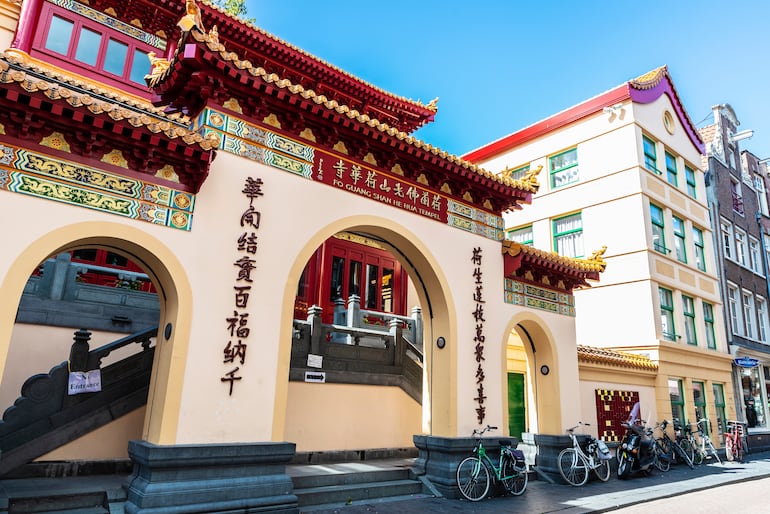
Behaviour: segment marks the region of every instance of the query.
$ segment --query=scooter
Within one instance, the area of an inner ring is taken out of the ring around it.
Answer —
[[[652,435],[652,429],[642,427],[634,424],[624,423],[620,425],[626,428],[626,434],[618,449],[619,454],[617,475],[619,479],[628,479],[632,473],[643,471],[648,474],[654,466],[658,457],[655,447],[655,441]]]

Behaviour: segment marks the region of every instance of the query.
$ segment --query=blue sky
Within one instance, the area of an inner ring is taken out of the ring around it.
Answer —
[[[754,137],[739,144],[762,158],[770,157],[770,39],[766,36],[770,22],[769,0],[713,1],[678,0],[634,2],[583,0],[480,1],[392,0],[374,2],[346,0],[280,2],[276,0],[248,0],[248,15],[262,29],[386,91],[426,103],[439,96],[437,120],[415,133],[417,138],[458,156],[666,64],[692,121],[699,127],[710,121],[712,105],[728,103],[734,108],[743,129],[755,129]]]

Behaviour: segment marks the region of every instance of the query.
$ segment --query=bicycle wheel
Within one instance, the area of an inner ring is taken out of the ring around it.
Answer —
[[[690,469],[694,469],[693,463],[691,458],[687,455],[678,443],[672,440],[672,447],[675,453],[681,461],[687,464]]]
[[[716,449],[710,439],[707,439],[707,442],[708,452],[712,454],[718,463],[722,464],[722,462]]]
[[[686,439],[681,439],[678,443],[684,453],[687,455],[691,462],[695,463],[695,452],[692,444],[690,440],[685,438]]]
[[[669,471],[671,462],[670,454],[664,450],[664,443],[665,439],[657,439],[655,445],[654,450],[657,455],[654,466],[661,472],[665,472]]]
[[[734,460],[734,456],[733,441],[732,437],[728,435],[725,439],[725,444],[726,460],[728,461],[732,461]]]
[[[485,498],[489,491],[490,485],[490,478],[489,471],[486,466],[479,458],[474,456],[465,458],[458,466],[456,473],[456,479],[458,487],[462,496],[471,501],[479,501]]]
[[[695,443],[694,441],[690,441],[690,444],[693,449],[693,462],[695,465],[699,465],[703,463],[704,459],[704,451],[699,444]]]
[[[588,467],[587,463],[582,456],[578,454],[574,448],[566,448],[559,453],[558,460],[558,465],[560,473],[564,480],[571,485],[576,487],[584,485],[588,479]]]
[[[526,489],[528,482],[528,473],[526,471],[519,472],[515,470],[513,462],[510,458],[505,458],[503,462],[501,470],[501,477],[511,477],[509,478],[503,478],[502,482],[505,488],[509,493],[517,496],[522,494]]]
[[[630,476],[631,472],[631,463],[628,458],[625,452],[622,452],[619,457],[617,473],[618,479],[626,479]]]
[[[598,456],[595,455],[594,457],[599,463],[598,467],[594,468],[594,471],[597,477],[603,482],[605,482],[609,480],[611,472],[610,460],[598,460]]]

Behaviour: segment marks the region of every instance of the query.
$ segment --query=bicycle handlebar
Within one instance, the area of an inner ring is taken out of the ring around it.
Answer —
[[[499,427],[488,425],[486,427],[480,430],[476,429],[474,429],[472,435],[475,436],[480,436],[486,432],[492,430],[497,430],[498,428]]]

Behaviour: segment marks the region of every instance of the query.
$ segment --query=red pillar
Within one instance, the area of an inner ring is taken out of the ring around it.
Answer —
[[[22,4],[20,15],[16,32],[12,47],[23,51],[29,53],[31,49],[36,25],[38,25],[40,13],[43,5],[43,0],[24,0]]]

